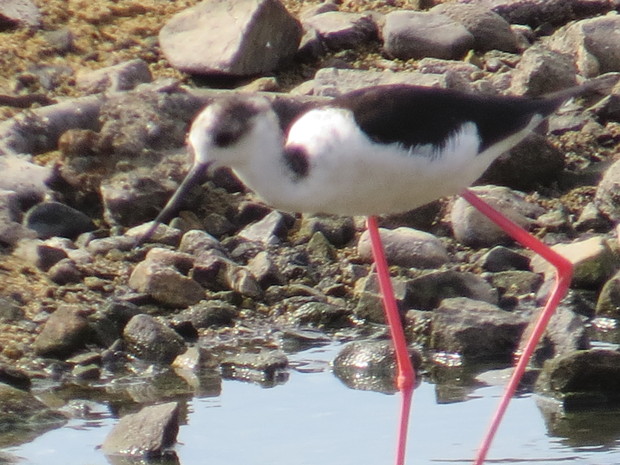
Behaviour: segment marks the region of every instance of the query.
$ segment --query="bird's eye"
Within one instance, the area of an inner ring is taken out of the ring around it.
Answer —
[[[213,140],[215,145],[219,147],[226,147],[232,144],[238,139],[238,135],[231,131],[220,131],[215,134]]]

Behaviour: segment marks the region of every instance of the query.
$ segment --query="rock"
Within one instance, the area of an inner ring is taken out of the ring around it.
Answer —
[[[48,271],[49,278],[55,283],[60,285],[64,285],[72,283],[77,283],[81,282],[84,276],[73,260],[67,258],[61,260],[50,268]]]
[[[579,241],[569,244],[559,244],[552,247],[552,249],[571,262],[573,266],[573,272],[572,287],[578,288],[595,289],[599,288],[613,275],[617,268],[616,258],[603,237],[596,236],[585,240]],[[553,276],[555,269],[547,262],[538,256],[534,256],[531,263],[533,271],[543,273],[547,276]]]
[[[75,38],[73,32],[68,28],[64,27],[59,29],[49,31],[45,31],[43,35],[45,39],[54,51],[60,54],[66,54],[76,50],[75,43]]]
[[[433,13],[442,14],[457,22],[464,26],[469,33],[474,37],[474,43],[473,48],[480,51],[486,51],[494,49],[510,52],[517,52],[517,41],[515,35],[507,21],[499,15],[482,5],[477,4],[442,3],[429,10]]]
[[[493,289],[490,284],[479,276],[472,273],[449,270],[447,271],[434,271],[425,273],[420,276],[407,281],[407,295],[406,302],[409,307],[421,310],[434,310],[443,299],[458,297],[466,297],[470,299],[496,305],[498,301],[497,290]]]
[[[599,294],[596,306],[596,315],[620,319],[620,270],[615,275],[610,278],[603,286]]]
[[[23,239],[36,237],[35,233],[20,224],[21,216],[17,194],[13,191],[0,189],[0,243],[13,246]]]
[[[227,288],[244,296],[253,298],[257,298],[262,295],[262,290],[256,279],[249,270],[248,268],[238,265],[228,260],[225,267],[224,278]]]
[[[607,15],[602,17],[586,19],[569,25],[555,32],[545,44],[553,51],[566,54],[572,57],[580,74],[586,77],[593,77],[607,72],[620,71],[620,52],[616,44],[620,41],[620,15]]]
[[[184,263],[173,261],[160,260],[157,255],[152,255],[137,265],[132,272],[128,282],[129,286],[138,291],[149,295],[161,304],[172,307],[186,307],[194,304],[205,298],[204,290],[200,284],[182,272],[188,273],[192,263],[191,257],[176,252],[175,256]],[[182,271],[177,268],[181,267]]]
[[[530,295],[535,295],[543,282],[542,276],[537,273],[521,270],[514,270],[512,271],[505,271],[493,273],[489,276],[489,281],[493,288],[497,289],[500,294],[503,298],[508,297],[516,297]]]
[[[378,279],[376,273],[371,273],[370,275],[357,281],[355,288],[355,295],[358,296],[358,302],[354,311],[355,317],[371,322],[376,323],[385,324],[385,317]],[[403,278],[395,277],[391,279],[395,299],[399,308],[404,309],[407,296],[407,283]]]
[[[366,14],[332,11],[309,17],[303,21],[304,28],[315,30],[319,38],[328,49],[335,50],[354,48],[371,40],[376,37],[377,33],[376,25],[370,16]]]
[[[609,220],[603,216],[599,210],[595,205],[594,202],[590,202],[586,204],[578,218],[574,223],[574,227],[576,231],[592,231],[601,232],[609,230],[610,224]]]
[[[455,238],[463,244],[474,247],[491,247],[511,240],[502,229],[497,226],[460,196],[454,203],[450,216],[452,226]],[[544,212],[540,206],[530,204],[524,199],[525,195],[504,187],[492,186],[479,186],[470,189],[488,203],[497,209],[518,225],[527,229],[531,222],[530,218],[540,215]]]
[[[24,318],[25,314],[24,310],[20,306],[17,302],[4,297],[0,297],[0,323],[7,323],[20,321]],[[2,382],[1,378],[0,382]]]
[[[379,229],[387,260],[390,265],[396,265],[411,268],[436,268],[451,261],[446,249],[440,240],[431,234],[410,228],[402,227],[393,230]],[[365,231],[360,238],[357,249],[359,256],[367,262],[373,262],[369,232]]]
[[[576,85],[577,68],[575,67],[573,55],[559,53],[540,46],[532,46],[525,51],[515,69],[512,80],[514,93],[518,95],[537,96]]]
[[[542,185],[547,186],[558,179],[565,166],[565,155],[542,135],[532,134],[516,146],[500,156],[491,164],[489,168],[477,182],[479,184],[489,184],[505,186],[517,190],[528,191],[536,189]]]
[[[620,222],[620,160],[613,163],[605,172],[603,178],[598,185],[596,192],[594,201],[597,208],[608,218],[614,222]]]
[[[190,230],[182,236],[179,246],[179,251],[189,254],[199,259],[204,256],[209,256],[215,251],[218,256],[223,249],[221,244],[217,239],[206,232],[201,230]]]
[[[35,4],[28,0],[7,0],[0,3],[0,31],[16,27],[28,27],[35,28],[39,26],[41,14],[39,10]]]
[[[143,407],[139,412],[125,415],[119,421],[105,439],[101,447],[104,454],[140,457],[146,460],[162,457],[170,453],[170,449],[175,443],[179,428],[179,406],[176,401],[163,404]]]
[[[47,184],[51,180],[53,173],[52,168],[48,166],[40,166],[30,162],[25,158],[7,154],[0,157],[0,172],[4,173],[0,178],[0,189],[15,192],[20,205],[32,205],[41,200],[51,191]],[[3,135],[0,129],[0,138],[11,136]]]
[[[353,389],[391,393],[395,392],[394,379],[396,372],[396,361],[393,347],[390,341],[356,341],[345,345],[335,358],[333,362],[334,375],[347,386]],[[421,362],[421,355],[416,351],[410,349],[410,357],[415,370],[419,369]]]
[[[182,231],[176,228],[160,223],[149,237],[146,243],[155,243],[169,245],[175,247],[179,246],[182,236]],[[136,239],[137,240],[142,238],[152,226],[154,222],[148,222],[137,226],[136,226],[125,231],[125,236]]]
[[[59,428],[67,422],[66,417],[60,413],[53,411],[33,395],[26,391],[0,382],[0,410],[2,413],[2,420],[4,427],[11,431],[18,432],[25,438],[34,438],[52,429]]]
[[[536,385],[538,391],[551,395],[563,401],[564,409],[568,411],[589,410],[596,406],[600,408],[617,404],[620,399],[620,354],[616,351],[600,349],[592,349],[573,352],[546,362]]]
[[[24,220],[24,225],[30,229],[34,230],[39,238],[44,239],[57,236],[74,239],[81,234],[87,232],[95,230],[96,226],[88,216],[78,210],[58,202],[44,202],[38,204],[30,209],[26,214]]]
[[[46,245],[39,240],[27,239],[22,239],[17,245],[13,253],[13,255],[36,267],[43,271],[47,271],[54,265],[67,257],[67,253],[62,249],[58,247]]]
[[[337,247],[342,247],[352,240],[355,234],[355,225],[352,217],[331,216],[323,215],[319,216],[315,215],[303,215],[300,227],[298,233],[300,237],[309,238],[313,236],[316,232],[320,232],[330,243]]]
[[[223,301],[203,301],[181,312],[174,317],[175,322],[188,321],[197,329],[202,329],[217,326],[232,326],[234,319],[240,314],[237,308]]]
[[[152,82],[152,77],[147,63],[141,59],[136,59],[95,70],[81,70],[76,75],[76,86],[81,90],[87,93],[98,93],[106,91],[118,92],[132,89],[141,83]]]
[[[560,305],[550,319],[544,334],[535,351],[533,358],[536,364],[540,366],[546,360],[555,357],[567,355],[577,350],[585,350],[590,348],[590,341],[586,327],[584,317],[575,313],[565,303]],[[533,318],[524,332],[519,346],[524,347],[529,336],[536,322],[536,318]]]
[[[462,58],[468,50],[474,46],[474,37],[463,26],[444,15],[426,12],[400,11],[389,12],[385,17],[385,23],[382,30],[383,42],[383,49],[390,56],[401,59],[420,59],[426,57],[431,57],[457,60]]]
[[[268,253],[264,251],[261,251],[254,257],[248,261],[248,269],[253,276],[257,279],[260,286],[264,289],[272,285],[281,285],[285,284],[286,280],[278,268],[270,258]]]
[[[251,224],[240,231],[237,236],[240,238],[250,241],[262,243],[268,245],[272,245],[280,243],[280,240],[286,236],[287,232],[287,225],[286,219],[282,213],[274,210],[262,219],[256,222]]]
[[[221,362],[222,377],[229,379],[235,379],[253,382],[266,386],[273,386],[285,380],[288,376],[285,371],[288,367],[288,360],[285,354],[277,351],[263,351],[257,354],[251,353],[239,353],[228,357]]]
[[[466,360],[508,362],[512,360],[513,354],[516,349],[521,335],[527,324],[525,319],[513,313],[504,311],[489,303],[477,301],[462,297],[444,299],[439,307],[433,311],[431,339],[430,343],[431,349],[461,354]]]
[[[530,259],[526,256],[503,246],[494,247],[483,255],[480,260],[480,264],[485,271],[498,272],[512,270],[529,270],[530,264]]]
[[[147,361],[164,364],[170,364],[180,354],[186,350],[184,342],[181,336],[177,334],[174,330],[164,325],[151,316],[144,314],[140,314],[135,316],[128,322],[123,331],[123,338],[127,346],[127,350],[139,358]]]
[[[202,3],[182,11],[173,17],[160,31],[159,40],[163,53],[173,66],[181,71],[193,74],[222,74],[240,76],[246,76],[267,73],[276,69],[284,62],[292,58],[300,42],[302,31],[299,22],[287,12],[283,5],[277,0],[260,0],[256,1],[238,0],[217,0]],[[195,47],[187,47],[187,44],[195,44]]]
[[[511,0],[485,0],[484,4],[507,20],[510,24],[526,24],[534,28],[544,24],[561,25],[577,18],[601,14],[613,9],[612,3],[606,0],[521,0],[517,1]],[[478,3],[479,0],[459,0],[465,3]]]
[[[48,357],[63,358],[83,348],[88,344],[95,342],[93,332],[83,311],[76,307],[65,305],[61,305],[50,316],[44,325],[42,330],[35,339],[33,348],[37,355]]]
[[[298,326],[307,326],[316,327],[324,329],[343,328],[341,327],[351,326],[351,322],[349,318],[350,312],[342,307],[322,302],[309,302],[296,309],[291,316],[291,320]]]
[[[172,364],[173,368],[177,369],[186,370],[196,373],[199,373],[206,369],[215,369],[218,365],[217,360],[213,354],[204,347],[196,346],[191,346],[184,353],[177,356]]]
[[[25,391],[29,391],[31,387],[32,383],[30,377],[24,372],[18,369],[12,367],[1,365],[0,368],[0,383]]]

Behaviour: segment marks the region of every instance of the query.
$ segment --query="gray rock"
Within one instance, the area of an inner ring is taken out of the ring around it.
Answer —
[[[191,230],[184,234],[179,245],[179,251],[192,255],[199,261],[201,257],[210,255],[215,251],[217,255],[221,255],[223,248],[221,244],[217,239],[206,232],[201,230]]]
[[[292,313],[291,319],[296,325],[316,327],[324,329],[340,328],[350,326],[351,322],[349,318],[350,312],[344,308],[332,304],[321,302],[307,302]]]
[[[175,247],[179,246],[182,236],[182,231],[176,228],[160,223],[149,237],[146,243],[155,243],[169,245]],[[152,226],[153,222],[149,222],[129,229],[125,232],[125,236],[136,239],[137,240],[142,238]]]
[[[272,261],[267,252],[261,251],[254,257],[248,261],[247,267],[251,274],[255,277],[262,288],[266,288],[272,285],[281,285],[285,284],[286,280],[274,262]]]
[[[32,383],[29,375],[19,369],[8,366],[0,365],[0,383],[2,383],[21,390],[26,392],[30,390]]]
[[[494,273],[489,276],[489,282],[499,292],[502,297],[512,296],[516,297],[530,295],[534,295],[543,283],[543,279],[540,274],[522,270],[513,270],[511,271],[505,271]]]
[[[442,3],[429,10],[433,13],[437,13],[442,14],[463,25],[474,38],[474,49],[484,51],[495,49],[510,52],[517,52],[517,43],[515,35],[507,21],[496,13],[479,4]]]
[[[598,185],[596,192],[594,201],[596,206],[606,217],[615,222],[620,222],[620,159],[611,165],[605,172],[603,178]]]
[[[561,25],[577,18],[601,14],[613,9],[613,4],[607,0],[518,0],[485,0],[482,4],[488,7],[503,17],[511,24],[526,24],[534,28],[544,24]],[[459,0],[465,3],[479,3],[480,0]]]
[[[479,276],[472,273],[449,270],[447,271],[432,271],[407,281],[407,292],[406,303],[411,308],[422,310],[434,310],[444,298],[466,297],[473,300],[480,301],[495,305],[498,301],[497,290],[493,289],[491,285]]]
[[[539,378],[536,385],[537,390],[562,400],[565,411],[590,410],[595,406],[600,407],[616,405],[620,398],[620,355],[617,351],[598,349],[578,351],[547,361]]]
[[[591,231],[602,232],[610,229],[610,223],[608,219],[604,217],[600,211],[593,202],[589,202],[583,209],[578,218],[573,225],[576,231]]]
[[[74,239],[81,234],[87,232],[95,230],[96,226],[90,218],[80,211],[58,202],[42,202],[31,208],[26,214],[24,218],[24,225],[30,229],[34,230],[39,238],[44,239],[57,236]]]
[[[224,278],[227,288],[240,294],[247,297],[256,298],[262,295],[262,290],[257,280],[248,268],[235,264],[234,262],[228,261],[225,268]]]
[[[36,237],[35,233],[20,224],[21,214],[19,207],[18,197],[16,192],[7,190],[0,189],[0,243],[14,245],[23,239]]]
[[[262,243],[267,245],[271,245],[280,243],[281,239],[285,237],[288,231],[286,219],[282,213],[274,210],[262,219],[247,226],[238,233],[238,237],[250,241]]]
[[[39,26],[41,14],[39,10],[35,4],[28,0],[6,0],[0,3],[0,30],[3,30],[14,27],[30,27],[35,28]]]
[[[163,53],[174,67],[185,72],[195,74],[223,74],[241,76],[253,75],[273,71],[294,55],[300,42],[302,31],[299,22],[287,12],[283,5],[277,0],[260,0],[256,1],[240,0],[220,0],[200,3],[177,14],[160,30],[159,39]]]
[[[179,406],[176,401],[163,404],[150,406],[142,408],[139,412],[123,416],[105,439],[101,447],[103,454],[141,457],[147,460],[164,456],[175,443],[179,428]]]
[[[450,258],[444,245],[438,238],[429,233],[405,227],[401,227],[393,230],[379,229],[387,260],[390,265],[396,265],[411,268],[435,268],[449,262]],[[366,261],[370,262],[373,260],[369,234],[366,230],[360,238],[357,249],[359,256]]]
[[[595,18],[586,19],[569,25],[557,31],[546,43],[551,50],[569,55],[572,57],[581,75],[588,77],[593,77],[607,72],[620,71],[620,52],[617,45],[620,41],[620,16],[614,14]]]
[[[30,110],[27,119],[23,114],[19,114],[12,118],[0,123],[0,146],[8,152],[33,154],[47,152],[56,149],[60,135],[70,129],[75,128],[96,130],[100,127],[99,114],[102,103],[101,96],[87,96],[68,100],[57,104],[49,105]],[[20,169],[15,178],[3,176],[0,182],[0,188],[14,190],[4,184],[7,182],[39,187],[41,178],[48,179],[52,173],[52,166],[44,166],[31,165]],[[4,170],[19,161],[24,165],[24,159],[12,156],[8,158],[3,156],[0,160],[0,169]]]
[[[513,313],[504,311],[489,303],[459,297],[444,300],[438,309],[433,311],[430,347],[436,350],[460,354],[467,360],[508,362],[512,360],[513,354],[516,349],[521,335],[527,324],[525,319]]]
[[[393,57],[403,59],[431,57],[449,59],[461,59],[470,48],[474,47],[474,37],[463,26],[444,15],[426,12],[400,11],[395,11],[385,15],[385,23],[382,30],[384,52]]]
[[[106,91],[118,92],[132,89],[141,83],[152,82],[152,77],[148,65],[144,60],[138,58],[115,65],[95,70],[80,70],[76,75],[76,86],[81,90],[87,93],[98,93]]]
[[[337,50],[352,48],[368,42],[377,36],[377,31],[376,25],[370,16],[366,14],[332,11],[310,17],[303,21],[304,28],[315,30],[319,38],[328,49]]]
[[[620,319],[620,270],[605,283],[599,294],[596,306],[596,315]]]
[[[41,356],[63,358],[87,346],[87,344],[95,342],[93,332],[83,311],[76,307],[65,305],[61,305],[50,316],[44,325],[42,330],[35,339],[33,348],[36,353]]]
[[[84,276],[73,260],[66,258],[53,265],[48,271],[49,278],[55,283],[60,285],[64,285],[72,283],[77,283],[81,282]]]
[[[419,85],[429,87],[448,87],[448,81],[446,75],[414,72],[371,71],[351,69],[341,69],[333,68],[323,68],[317,71],[313,83],[313,95],[335,97],[353,90],[378,85],[398,84]]]
[[[378,279],[376,273],[371,273],[370,275],[357,281],[355,288],[355,294],[358,298],[358,302],[354,310],[355,317],[371,322],[384,324],[386,323],[382,298],[380,292]],[[395,277],[391,279],[395,299],[399,307],[404,309],[406,305],[406,300],[408,296],[407,282],[403,278]]]
[[[355,232],[355,225],[353,219],[350,217],[332,216],[302,215],[302,220],[299,231],[300,237],[310,238],[317,232],[322,233],[325,238],[332,244],[337,247],[341,247],[345,245],[353,239]]]
[[[27,239],[22,239],[17,245],[13,253],[17,257],[35,266],[43,271],[47,271],[54,265],[63,259],[67,258],[67,253],[61,248],[47,245],[39,240]]]
[[[577,350],[583,350],[590,349],[590,341],[586,327],[584,317],[573,312],[566,304],[561,304],[550,319],[544,334],[535,351],[533,358],[537,365],[542,365],[544,361],[554,357],[558,357],[567,355]],[[524,332],[520,343],[520,347],[524,347],[527,339],[531,333],[536,322],[536,318],[533,318]]]
[[[574,57],[568,54],[555,51],[539,46],[532,46],[525,51],[515,69],[512,80],[514,93],[520,95],[536,96],[576,85],[577,69],[574,63]]]
[[[396,391],[394,380],[396,373],[396,363],[393,346],[390,341],[356,341],[345,345],[333,361],[334,374],[347,386],[352,389],[391,393]],[[421,357],[418,352],[410,349],[410,355],[413,366],[417,370],[421,363]]]
[[[489,247],[508,242],[511,240],[506,233],[462,198],[459,197],[454,203],[450,216],[452,226],[455,238],[461,243],[474,247]],[[541,214],[545,211],[537,205],[530,204],[524,199],[525,195],[504,187],[492,186],[478,186],[470,189],[488,203],[521,227],[527,229],[532,222],[531,218]]]
[[[553,250],[557,252],[572,263],[573,267],[573,276],[571,285],[575,288],[598,289],[614,274],[618,267],[615,256],[603,236],[595,236],[588,239],[579,241],[569,244],[559,244],[552,247]],[[539,256],[535,256],[531,261],[532,270],[536,272],[543,273],[549,277],[554,275],[555,269],[547,262]]]
[[[191,268],[192,260],[189,255],[178,253],[170,253],[170,257],[175,256],[172,260],[160,259],[162,254],[152,255],[137,265],[132,272],[128,282],[129,286],[138,291],[149,295],[159,303],[166,306],[175,307],[186,307],[194,304],[205,298],[204,290],[200,284],[186,275]],[[183,264],[177,260],[181,260],[186,264]]]
[[[4,297],[0,297],[0,322],[5,323],[15,322],[19,321],[23,319],[25,315],[24,311],[17,302]]]
[[[48,166],[41,166],[30,162],[27,157],[17,156],[7,154],[0,157],[0,170],[3,174],[0,178],[0,189],[15,192],[18,200],[28,204],[32,204],[43,199],[48,194],[52,192],[46,183],[52,178],[53,172],[52,167]]]
[[[199,373],[206,369],[208,370],[216,368],[218,365],[217,359],[214,354],[204,347],[196,346],[191,346],[184,353],[177,356],[172,364],[173,368],[177,369],[190,371],[195,373]]]
[[[164,364],[170,364],[180,354],[186,350],[183,338],[172,329],[161,323],[150,315],[140,314],[135,316],[128,322],[123,331],[123,338],[129,352],[142,359],[147,361]]]
[[[500,185],[519,190],[528,191],[533,190],[542,185],[546,186],[557,180],[561,174],[565,165],[565,154],[541,135],[532,134],[516,146],[496,159],[479,180],[478,183]]]
[[[288,377],[286,370],[289,364],[286,355],[278,351],[263,351],[257,354],[251,353],[240,353],[227,357],[221,364],[222,374],[224,378],[235,379],[257,383],[264,386],[273,386],[282,382]]]
[[[68,28],[64,27],[59,29],[44,32],[43,36],[52,49],[58,53],[65,54],[75,50],[75,38],[73,32]]]
[[[232,324],[234,320],[239,314],[239,310],[232,305],[222,301],[205,301],[197,304],[181,312],[174,317],[175,322],[189,321],[195,329],[202,329],[217,326],[228,326]]]
[[[481,257],[480,262],[483,269],[492,272],[496,272],[512,270],[529,270],[530,258],[511,249],[501,246],[495,246]]]

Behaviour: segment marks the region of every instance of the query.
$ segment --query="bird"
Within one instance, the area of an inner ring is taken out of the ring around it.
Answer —
[[[208,172],[220,167],[229,167],[242,182],[271,207],[288,212],[365,216],[387,319],[397,358],[397,387],[404,392],[412,390],[415,377],[393,291],[376,220],[378,215],[408,211],[445,196],[461,195],[520,242],[546,257],[558,270],[556,285],[525,348],[476,457],[475,464],[481,464],[528,361],[551,315],[570,284],[572,268],[569,262],[497,212],[468,189],[486,170],[495,159],[519,143],[569,99],[611,86],[609,82],[593,79],[584,84],[538,97],[475,94],[451,89],[405,85],[381,85],[351,91],[324,103],[309,104],[292,118],[281,118],[270,100],[263,96],[239,93],[215,101],[201,111],[191,125],[187,139],[188,150],[193,158],[193,165],[179,187],[140,241],[147,241],[158,225],[172,215],[185,195]],[[404,463],[404,439],[400,437],[397,463]]]

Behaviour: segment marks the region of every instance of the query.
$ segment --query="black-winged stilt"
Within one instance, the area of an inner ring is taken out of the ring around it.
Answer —
[[[180,200],[207,169],[225,166],[231,168],[243,182],[271,206],[285,211],[366,216],[387,317],[395,347],[398,367],[397,385],[407,398],[411,394],[414,376],[378,230],[375,215],[410,210],[443,196],[459,194],[525,246],[529,247],[552,263],[557,269],[556,285],[525,347],[475,460],[476,465],[482,463],[508,404],[551,315],[570,284],[572,269],[570,263],[492,208],[467,189],[486,169],[494,159],[518,143],[568,99],[605,85],[593,82],[537,98],[473,95],[451,90],[400,85],[373,87],[351,92],[326,103],[312,106],[283,128],[269,101],[265,98],[242,94],[213,103],[202,111],[193,122],[188,138],[188,147],[194,158],[193,166],[183,182],[142,239],[146,240],[160,222],[169,217]],[[404,464],[404,447],[407,421],[403,418],[396,464]]]

